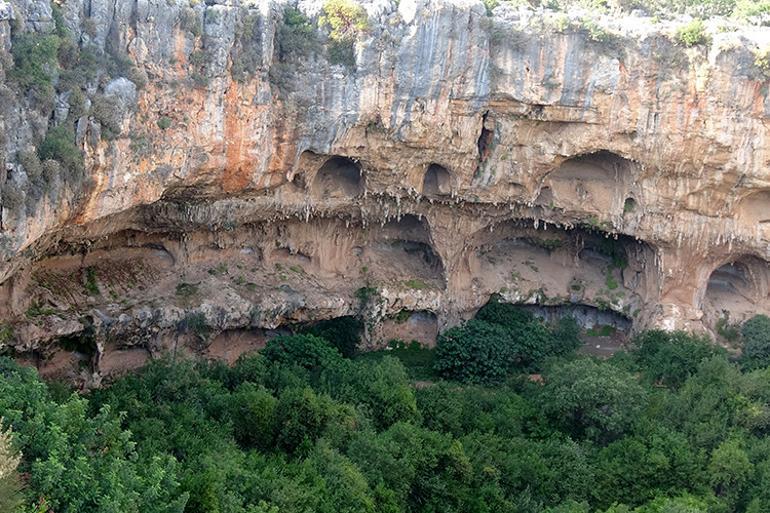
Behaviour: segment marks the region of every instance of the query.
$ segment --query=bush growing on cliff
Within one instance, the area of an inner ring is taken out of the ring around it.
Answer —
[[[75,135],[72,129],[64,125],[60,125],[49,130],[46,134],[45,138],[38,148],[38,155],[41,160],[54,160],[60,163],[66,172],[64,177],[66,182],[71,185],[79,184],[85,172],[83,154],[77,146],[75,142]]]
[[[676,32],[676,40],[681,44],[687,47],[704,44],[708,43],[709,39],[705,29],[705,26],[701,19],[695,19],[678,28]]]
[[[295,8],[291,7],[286,7],[284,11],[283,22],[278,29],[276,45],[279,61],[285,62],[306,57],[318,50],[319,44],[316,28],[313,24],[302,12]]]
[[[261,63],[262,34],[264,29],[261,25],[261,19],[258,12],[247,9],[241,9],[241,15],[235,28],[235,39],[231,54],[232,65],[231,72],[235,80],[245,82],[254,76]]]
[[[351,316],[345,316],[338,318],[320,321],[305,328],[303,331],[326,340],[334,347],[345,357],[350,358],[355,355],[360,341],[360,337],[363,329],[363,325],[361,321]]]
[[[11,77],[23,91],[32,93],[34,101],[46,110],[52,105],[55,93],[54,84],[58,74],[58,53],[61,42],[60,38],[56,35],[41,36],[36,34],[21,34],[13,39],[12,49],[11,49],[14,61],[14,67],[10,74]]]
[[[368,16],[363,7],[351,0],[327,0],[323,7],[323,14],[320,19],[321,25],[328,27],[330,31],[329,36],[328,57],[330,63],[343,65],[350,68],[355,67],[355,44],[360,35],[368,31]]]

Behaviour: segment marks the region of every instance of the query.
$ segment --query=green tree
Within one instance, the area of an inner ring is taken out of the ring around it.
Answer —
[[[445,377],[465,382],[490,384],[502,381],[511,367],[512,345],[508,332],[501,326],[477,320],[472,320],[459,327],[452,328],[439,335],[437,345],[435,367],[436,371]]]
[[[695,335],[680,331],[670,332],[659,330],[651,330],[639,334],[633,341],[635,349],[631,354],[644,376],[652,382],[660,383],[670,387],[679,387],[692,375],[696,372],[701,362],[718,354],[725,354],[717,349],[708,337]]]
[[[264,450],[273,448],[275,435],[276,411],[278,400],[274,397],[263,387],[259,387],[251,383],[244,383],[238,387],[231,396],[230,403],[230,415],[232,420],[235,437],[240,444],[246,447],[255,447]]]
[[[269,341],[261,353],[268,362],[292,365],[297,365],[309,370],[329,367],[339,362],[342,358],[341,354],[324,339],[308,334],[302,335],[283,336],[277,337]]]
[[[0,511],[11,513],[15,512],[22,504],[21,487],[19,477],[17,472],[17,468],[21,460],[21,454],[13,447],[13,435],[10,428],[5,428],[3,420],[0,416]]]
[[[748,320],[742,325],[741,330],[743,345],[743,350],[741,358],[741,363],[744,368],[753,369],[770,366],[770,317],[761,314],[753,317]]]
[[[282,393],[277,404],[277,441],[280,447],[291,453],[301,448],[308,450],[321,435],[326,423],[331,405],[329,400],[323,397],[319,397],[311,388],[289,388]]]
[[[602,365],[590,359],[582,358],[555,368],[547,374],[545,384],[540,391],[539,400],[542,410],[558,427],[576,437],[606,442],[616,439],[629,431],[645,405],[647,395],[634,376],[618,368],[608,365]]]
[[[732,510],[735,507],[743,492],[749,483],[749,480],[753,473],[753,466],[740,440],[734,438],[726,440],[713,450],[708,467],[709,483],[713,488],[716,495],[726,501]]]

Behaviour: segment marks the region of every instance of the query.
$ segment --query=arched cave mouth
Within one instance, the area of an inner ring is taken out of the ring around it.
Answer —
[[[340,156],[336,156],[328,159],[318,171],[313,180],[311,188],[311,194],[317,198],[321,199],[330,198],[353,198],[358,196],[364,192],[362,173],[360,165],[349,158]]]
[[[553,206],[568,210],[589,212],[603,218],[609,215],[622,215],[625,211],[627,199],[635,187],[635,183],[640,174],[640,166],[632,161],[611,152],[602,150],[597,152],[581,155],[568,159],[546,177],[544,185],[551,190]],[[639,200],[634,199],[634,204]]]
[[[765,225],[770,223],[770,191],[760,191],[743,198],[738,204],[735,213],[735,217],[743,223],[750,225]]]
[[[472,287],[479,293],[500,294],[508,303],[545,305],[584,304],[629,315],[640,308],[641,299],[634,291],[643,287],[647,278],[646,263],[654,256],[654,248],[625,235],[611,236],[588,229],[563,229],[552,227],[537,230],[528,222],[509,222],[478,232],[472,241],[474,246],[468,252],[468,270]]]
[[[415,342],[424,347],[434,347],[439,332],[438,319],[435,313],[427,310],[412,310],[404,309],[393,315],[387,317],[380,323],[375,334],[375,340],[377,347],[383,348],[398,345],[409,345]]]
[[[521,305],[520,308],[547,322],[552,323],[564,318],[573,318],[582,329],[586,330],[588,336],[598,336],[605,333],[626,336],[632,331],[633,321],[628,315],[613,311],[602,309],[591,305],[581,304],[565,304],[563,305]]]
[[[429,288],[443,289],[445,278],[443,261],[433,247],[429,228],[425,220],[410,214],[388,221],[384,226],[373,228],[370,234],[370,240],[365,249],[363,257],[369,270],[373,270],[384,283],[398,283],[404,287],[419,290]]]
[[[451,194],[451,175],[445,167],[434,163],[429,166],[424,175],[422,193],[428,197],[437,197],[446,196]]]
[[[738,322],[767,309],[768,303],[768,284],[770,280],[770,267],[766,261],[753,256],[745,256],[722,265],[713,271],[709,277],[703,301],[703,308],[707,315],[714,318],[713,323],[720,318],[725,318],[733,322]]]

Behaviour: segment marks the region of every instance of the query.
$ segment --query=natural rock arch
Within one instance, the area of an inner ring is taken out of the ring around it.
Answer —
[[[370,241],[365,250],[365,257],[370,263],[369,268],[370,272],[381,273],[384,281],[398,281],[410,288],[420,288],[424,285],[433,287],[444,288],[445,272],[442,258],[434,248],[429,228],[426,221],[410,214],[389,221],[382,226],[375,227],[371,230]]]
[[[428,167],[424,175],[422,192],[424,196],[433,197],[448,196],[451,192],[451,175],[445,167],[434,163]]]
[[[585,303],[618,309],[631,307],[633,293],[639,292],[646,294],[645,263],[653,249],[646,244],[638,242],[629,236],[607,237],[602,233],[583,229],[562,229],[554,227],[535,229],[530,222],[509,221],[490,228],[482,229],[468,239],[469,247],[466,253],[467,270],[473,287],[478,291],[501,292],[510,302],[538,304]]]
[[[363,180],[360,165],[349,158],[340,156],[336,156],[328,159],[317,172],[311,186],[311,192],[315,197],[322,198],[352,198],[360,195],[363,191]]]
[[[727,316],[734,321],[740,320],[767,309],[768,286],[770,281],[770,267],[766,261],[754,256],[746,255],[729,261],[721,265],[712,271],[707,282],[702,302],[702,308],[708,316],[713,317],[712,322],[721,317]]]
[[[546,177],[543,185],[552,191],[554,206],[569,210],[590,212],[603,217],[608,214],[623,215],[626,200],[633,190],[639,174],[639,168],[636,163],[608,151],[599,151],[594,153],[585,154],[568,159]],[[634,197],[635,207],[638,200]]]

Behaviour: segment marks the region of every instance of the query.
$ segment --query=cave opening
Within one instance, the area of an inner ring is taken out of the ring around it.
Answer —
[[[429,229],[425,220],[410,214],[397,219],[392,219],[383,226],[372,230],[370,235],[371,239],[366,249],[364,258],[368,261],[367,267],[389,281],[399,281],[410,288],[419,289],[431,286],[443,286],[444,278],[444,268],[442,259],[434,249]]]
[[[451,176],[448,170],[444,167],[437,164],[431,164],[426,171],[423,182],[423,195],[430,197],[445,196],[451,194]]]
[[[386,317],[378,328],[377,333],[378,345],[385,347],[408,347],[415,343],[423,347],[434,347],[439,332],[437,314],[427,310],[414,310],[404,309],[393,315]]]
[[[638,200],[629,195],[634,190],[640,169],[636,163],[609,151],[599,151],[574,157],[567,160],[547,176],[545,185],[551,188],[555,205],[562,208],[578,211],[585,211],[604,217],[608,214],[620,215],[628,212],[627,208],[636,209]]]
[[[634,212],[637,208],[637,203],[635,199],[630,197],[628,197],[624,202],[623,209],[623,213],[625,214],[629,214]]]
[[[754,256],[744,256],[719,266],[709,276],[704,297],[703,306],[705,313],[717,319],[722,318],[728,318],[734,322],[744,320],[754,314],[764,310],[768,292],[768,281],[770,274],[770,268],[767,262]]]
[[[363,181],[360,165],[347,157],[336,156],[327,160],[317,173],[312,183],[311,192],[314,196],[321,198],[352,198],[360,195],[363,191]]]

